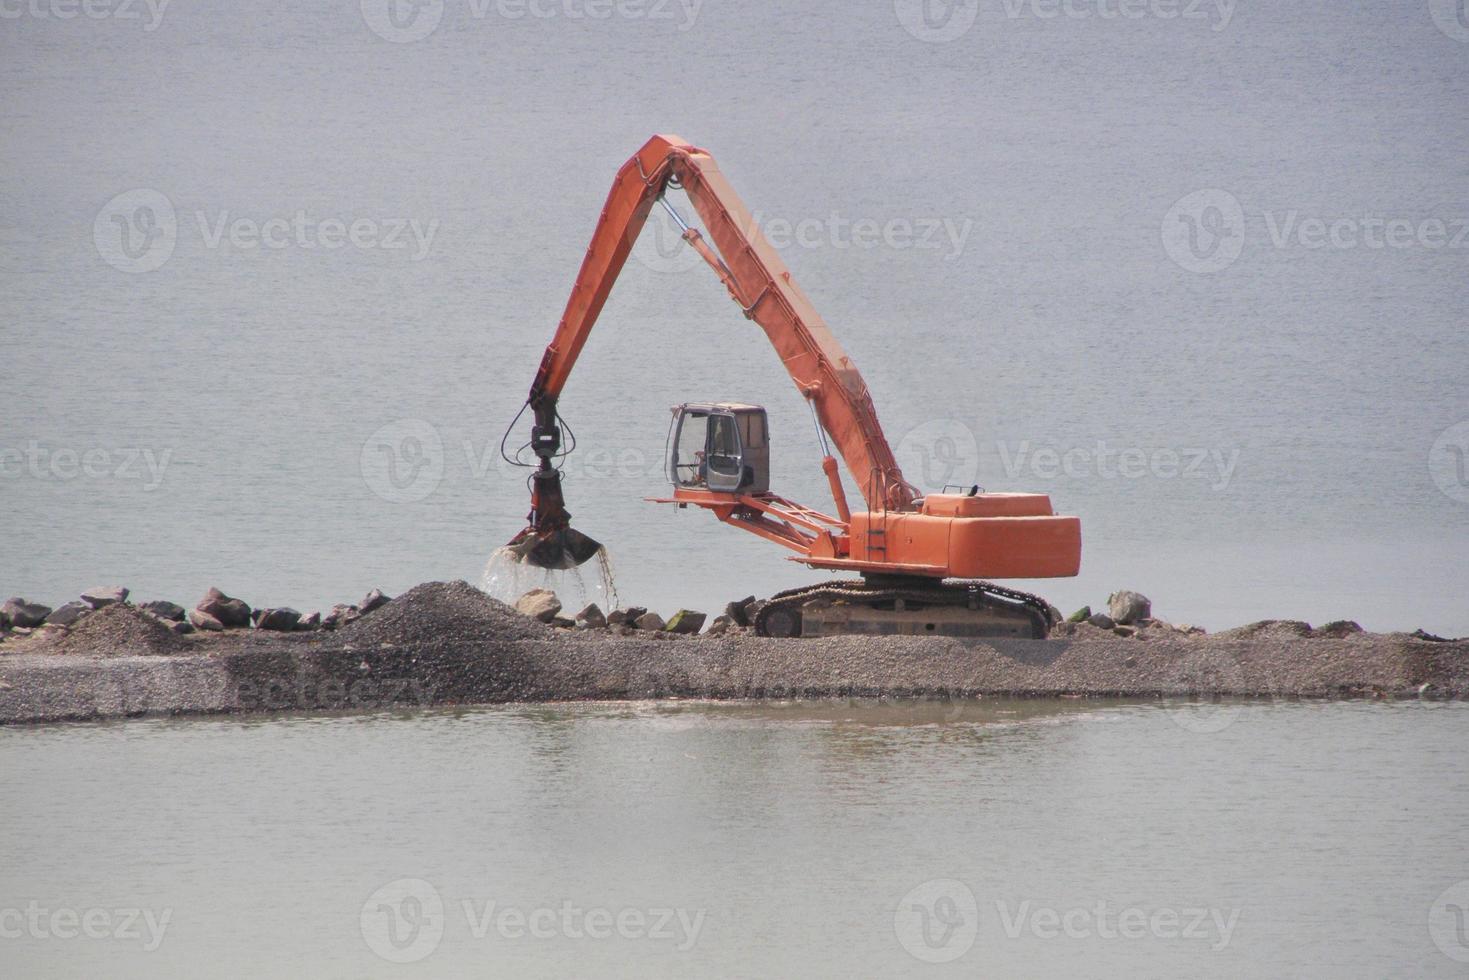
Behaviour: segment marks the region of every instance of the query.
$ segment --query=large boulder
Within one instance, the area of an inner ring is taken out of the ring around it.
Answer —
[[[93,611],[93,607],[86,602],[78,600],[73,600],[56,609],[45,618],[45,623],[60,626],[71,626],[89,613]]]
[[[322,629],[333,630],[345,625],[355,619],[358,611],[356,607],[348,604],[336,604],[321,618],[320,625]]]
[[[301,612],[288,607],[281,607],[262,610],[256,623],[256,629],[287,632],[295,630],[301,618]]]
[[[224,631],[225,627],[223,623],[213,615],[196,608],[188,612],[188,621],[192,626],[201,631],[214,632]]]
[[[154,600],[141,604],[138,608],[160,619],[170,621],[183,621],[187,611],[181,606],[168,600]]]
[[[358,605],[358,615],[365,615],[390,601],[390,597],[386,596],[380,589],[372,589]]]
[[[1089,624],[1103,630],[1111,630],[1117,625],[1114,619],[1106,614],[1098,613],[1089,617],[1086,621]]]
[[[297,631],[312,631],[320,628],[322,619],[321,615],[318,611],[314,611],[298,619],[296,626]]]
[[[106,606],[125,602],[128,597],[130,590],[120,586],[108,586],[89,589],[81,594],[80,598],[92,609],[99,609]]]
[[[683,609],[679,609],[668,622],[665,628],[670,633],[685,635],[697,634],[702,628],[707,617],[705,613]]]
[[[596,603],[591,603],[578,612],[575,618],[576,627],[587,629],[598,629],[605,628],[608,624],[608,618],[602,612]]]
[[[1123,590],[1110,595],[1108,601],[1108,612],[1112,620],[1119,625],[1132,625],[1141,620],[1151,618],[1151,602],[1147,597],[1134,591]]]
[[[533,589],[523,595],[516,601],[515,608],[521,614],[548,624],[556,619],[562,608],[561,602],[553,591],[544,589]]]
[[[633,624],[637,629],[647,631],[661,631],[665,629],[667,624],[657,612],[645,612],[636,619]]]
[[[52,608],[39,603],[32,603],[20,597],[13,597],[0,606],[0,614],[12,627],[27,628],[39,627],[52,612]]]
[[[216,620],[225,628],[249,628],[251,624],[251,608],[242,600],[228,596],[218,589],[211,587],[204,597],[196,606],[196,610]],[[209,628],[201,626],[201,630]]]
[[[749,609],[757,601],[753,594],[742,599],[730,602],[725,607],[724,614],[733,624],[742,627],[748,627],[750,623]]]
[[[717,636],[726,634],[733,624],[733,620],[727,615],[721,615],[715,617],[709,625],[705,635],[710,636]]]

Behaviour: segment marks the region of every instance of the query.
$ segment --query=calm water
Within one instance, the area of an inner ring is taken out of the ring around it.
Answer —
[[[1037,586],[1068,610],[1125,586],[1151,593],[1161,616],[1218,628],[1272,615],[1469,634],[1466,566],[1468,414],[1469,51],[1447,2],[1190,5],[1190,17],[1105,17],[1116,4],[1071,4],[1077,16],[1041,17],[1028,2],[986,2],[963,34],[972,2],[924,26],[912,0],[789,4],[675,0],[596,20],[579,0],[524,6],[466,0],[424,3],[175,0],[157,20],[142,2],[118,17],[60,19],[41,1],[0,28],[0,530],[0,590],[57,603],[101,581],[190,602],[214,583],[255,603],[316,606],[448,576],[473,579],[528,508],[519,474],[495,463],[497,441],[530,385],[615,168],[653,131],[672,131],[711,148],[866,375],[889,434],[914,482],[1046,490],[1087,529],[1083,576]],[[727,398],[770,406],[777,489],[819,507],[827,498],[806,410],[758,331],[738,316],[713,277],[653,231],[617,289],[563,401],[581,443],[566,489],[579,524],[611,547],[625,599],[657,607],[706,606],[811,580],[776,548],[696,514],[655,508],[669,404]]]
[[[625,704],[243,721],[152,722],[1,731],[0,909],[102,911],[116,930],[118,909],[141,909],[136,937],[59,939],[0,918],[19,937],[0,944],[6,975],[200,976],[883,975],[919,972],[1018,976],[1460,976],[1469,948],[1458,929],[1469,897],[1469,782],[1461,762],[1469,714],[1464,704],[1109,705],[1001,701],[961,706]]]

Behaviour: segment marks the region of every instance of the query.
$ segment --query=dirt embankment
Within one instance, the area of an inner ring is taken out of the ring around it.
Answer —
[[[968,641],[922,637],[849,637],[802,640],[762,639],[736,629],[719,636],[554,628],[525,617],[462,582],[424,584],[332,632],[279,632],[245,629],[181,635],[135,607],[121,604],[101,609],[66,628],[50,628],[0,644],[0,723],[191,713],[234,713],[590,699],[856,697],[972,697],[995,695],[1130,697],[1469,697],[1469,640],[1435,642],[1406,634],[1366,634],[1338,625],[1318,631],[1299,623],[1265,623],[1213,635],[1144,628],[1131,638],[1081,623],[1046,641]]]

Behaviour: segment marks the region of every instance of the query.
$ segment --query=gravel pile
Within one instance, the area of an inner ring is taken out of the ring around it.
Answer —
[[[59,655],[108,657],[113,656],[164,655],[177,653],[188,647],[188,641],[173,632],[155,617],[129,605],[112,604],[87,615],[58,635],[44,638],[36,646],[34,652]]]
[[[522,640],[547,639],[552,629],[527,617],[462,580],[450,582],[432,582],[419,585],[368,614],[337,630],[336,638],[343,643],[366,646],[456,643],[489,640]]]

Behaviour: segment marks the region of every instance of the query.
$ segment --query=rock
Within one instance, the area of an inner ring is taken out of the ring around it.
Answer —
[[[635,624],[638,619],[649,611],[646,607],[631,606],[626,608],[626,621],[630,624]]]
[[[322,618],[320,612],[314,611],[298,619],[295,629],[299,631],[312,631],[320,628]]]
[[[258,628],[258,624],[261,617],[266,610],[262,608],[255,608],[251,610],[250,617],[251,623]]]
[[[751,595],[743,599],[728,603],[725,608],[724,615],[732,624],[742,627],[750,626],[749,607],[756,601],[755,596]]]
[[[39,627],[53,611],[50,607],[37,603],[31,603],[21,597],[15,597],[8,600],[0,607],[0,611],[12,627],[29,628]]]
[[[680,635],[695,635],[702,629],[707,617],[705,613],[684,609],[680,609],[674,614],[665,627],[668,632]]]
[[[609,626],[623,626],[628,622],[627,611],[622,609],[616,609],[606,615],[607,621]]]
[[[201,631],[221,632],[225,629],[224,624],[213,615],[198,608],[188,612],[188,622]]]
[[[1120,637],[1131,638],[1138,636],[1138,629],[1134,626],[1118,625],[1113,628],[1112,632]]]
[[[321,628],[331,630],[344,625],[356,617],[356,607],[346,604],[336,604],[321,620]]]
[[[707,636],[725,635],[734,623],[731,617],[727,615],[721,615],[715,617],[705,632]]]
[[[666,622],[655,612],[645,612],[636,619],[634,623],[637,629],[647,631],[663,631],[666,627]]]
[[[1091,607],[1087,605],[1078,610],[1068,617],[1067,622],[1072,623],[1079,623],[1088,621],[1092,615]]]
[[[256,623],[257,629],[287,632],[295,630],[301,618],[301,613],[293,608],[285,607],[265,609],[261,611]]]
[[[1355,622],[1342,620],[1330,622],[1314,630],[1312,635],[1329,638],[1340,638],[1364,632],[1363,628]]]
[[[195,627],[190,623],[186,621],[179,621],[163,620],[164,623],[168,629],[177,634],[184,635],[195,632]]]
[[[390,597],[386,596],[380,589],[372,589],[358,605],[358,615],[365,615],[369,613],[390,601]]]
[[[204,598],[196,606],[196,610],[219,622],[225,628],[248,628],[251,624],[251,608],[242,600],[228,596],[218,589],[211,587]]]
[[[125,602],[130,593],[129,589],[119,586],[109,586],[89,589],[81,594],[80,599],[88,604],[91,609],[99,609],[105,606]]]
[[[515,602],[515,610],[526,616],[548,624],[557,617],[563,606],[553,591],[539,588],[528,591]]]
[[[562,629],[574,629],[577,623],[572,619],[564,617],[558,615],[552,618],[549,624],[554,627]]]
[[[49,625],[64,626],[71,626],[93,610],[93,607],[86,602],[77,600],[69,602],[53,611],[46,617],[44,622]]]
[[[1139,620],[1151,617],[1151,601],[1145,596],[1134,591],[1124,590],[1112,594],[1108,600],[1108,614],[1117,625],[1131,625]]]
[[[594,629],[605,628],[609,623],[608,617],[604,615],[596,603],[590,603],[575,615],[576,625],[583,628]]]
[[[1098,613],[1089,617],[1086,621],[1089,624],[1103,630],[1111,630],[1117,625],[1113,619],[1106,614]]]
[[[183,621],[186,615],[186,610],[181,606],[168,600],[154,600],[139,605],[140,609],[160,619],[170,621]]]

